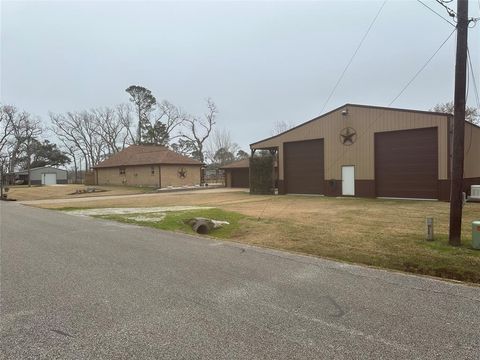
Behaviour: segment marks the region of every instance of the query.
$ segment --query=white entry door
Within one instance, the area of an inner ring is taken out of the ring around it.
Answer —
[[[50,174],[44,173],[46,174],[42,174],[42,184],[45,185],[53,185],[57,183],[56,174],[54,173],[48,173]]]
[[[355,170],[354,166],[342,166],[342,195],[347,196],[354,196],[355,194]]]

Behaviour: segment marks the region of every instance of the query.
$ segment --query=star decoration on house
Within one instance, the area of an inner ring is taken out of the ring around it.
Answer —
[[[186,178],[187,174],[187,170],[184,168],[180,168],[177,173],[178,177],[182,179]]]
[[[348,146],[349,146],[356,142],[357,136],[356,130],[350,127],[345,127],[347,128],[342,129],[340,133],[340,140],[343,145]]]

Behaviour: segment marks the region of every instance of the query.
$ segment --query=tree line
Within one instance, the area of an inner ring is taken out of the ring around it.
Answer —
[[[60,113],[49,112],[49,124],[43,124],[40,118],[9,105],[0,105],[0,164],[4,172],[13,172],[19,169],[28,169],[39,166],[64,166],[71,164],[76,175],[78,169],[90,169],[101,161],[131,145],[148,144],[166,146],[177,152],[205,163],[220,165],[249,156],[232,139],[229,131],[217,129],[218,108],[212,99],[207,99],[205,105],[206,109],[202,115],[192,115],[166,100],[158,101],[149,89],[141,86],[133,85],[125,90],[129,97],[130,102],[110,107],[101,107],[93,109]],[[55,144],[46,139],[52,137],[56,139]]]
[[[229,131],[217,128],[218,108],[212,99],[206,99],[204,114],[200,115],[192,115],[166,100],[158,101],[149,89],[141,86],[133,85],[125,90],[129,97],[130,102],[111,107],[102,107],[81,111],[61,113],[49,113],[49,124],[43,124],[40,118],[10,105],[0,105],[0,168],[4,173],[22,169],[29,170],[34,167],[47,166],[65,166],[71,164],[76,178],[77,170],[82,169],[88,170],[101,161],[131,145],[138,144],[150,144],[166,146],[179,153],[209,164],[215,168],[239,159],[245,159],[250,156],[234,142]],[[480,124],[480,115],[477,108],[466,107],[466,120],[476,124]],[[289,130],[294,124],[282,122],[276,122],[273,126],[273,135]],[[453,103],[441,103],[432,108],[431,111],[453,113]],[[52,134],[57,143],[49,141]]]
[[[53,143],[48,140],[39,138],[44,131],[41,120],[24,111],[20,111],[15,106],[4,105],[0,107],[0,172],[3,174],[7,172],[12,172],[17,168],[27,169],[29,172],[31,168],[45,166],[62,166],[68,164],[70,161],[69,157]]]

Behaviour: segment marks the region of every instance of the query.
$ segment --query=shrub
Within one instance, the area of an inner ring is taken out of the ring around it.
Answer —
[[[260,156],[256,157],[250,157],[250,193],[252,194],[267,195],[274,194],[274,175],[273,170],[274,158],[271,156]]]

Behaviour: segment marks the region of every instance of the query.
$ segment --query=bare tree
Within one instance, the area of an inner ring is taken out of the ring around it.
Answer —
[[[93,123],[96,125],[94,130],[101,139],[105,147],[102,151],[106,156],[123,150],[128,143],[128,139],[132,136],[130,121],[131,117],[128,117],[128,112],[126,112],[123,106],[119,105],[116,109],[109,108],[109,107],[93,109],[89,112],[92,118]]]
[[[63,137],[59,137],[57,136],[61,144],[61,148],[65,153],[69,155],[73,162],[74,179],[74,183],[78,183],[78,169],[79,171],[78,162],[78,150],[74,144]]]
[[[104,154],[102,140],[97,131],[97,125],[94,116],[87,111],[85,111],[78,113],[68,113],[68,117],[69,115],[75,123],[74,134],[84,149],[87,156],[86,163],[86,170],[90,170],[90,168],[98,163],[102,158]]]
[[[14,120],[15,108],[10,106],[5,105],[0,107],[0,154],[3,154],[3,150],[4,150],[10,137],[13,132],[14,128]]]
[[[277,135],[282,133],[294,127],[294,124],[290,122],[288,123],[287,123],[284,121],[276,121],[273,126],[272,133],[272,135]]]
[[[85,169],[88,170],[100,160],[102,152],[102,145],[100,136],[98,136],[96,126],[92,117],[88,112],[84,111],[85,112],[70,112],[64,115],[51,113],[50,117],[52,124],[51,130],[55,133],[58,139],[64,144],[68,144],[68,147],[75,148],[81,153],[85,163]]]
[[[134,122],[132,114],[132,110],[129,104],[120,104],[116,106],[116,111],[118,119],[123,126],[125,130],[125,135],[122,139],[122,149],[126,147],[127,145],[131,144],[135,144],[135,136],[132,130]]]
[[[119,148],[117,142],[118,136],[121,132],[123,127],[116,119],[115,112],[112,108],[106,107],[100,108],[93,109],[86,113],[90,116],[91,122],[95,125],[93,129],[94,133],[100,138],[107,149],[106,152],[111,153],[115,153],[119,151]]]
[[[4,154],[4,158],[8,158],[8,161],[3,163],[8,163],[8,171],[13,172],[17,163],[17,159],[21,151],[21,147],[23,144],[25,136],[24,131],[24,125],[26,120],[30,115],[25,112],[20,112],[15,106],[6,105],[1,108],[2,126],[2,137],[0,145],[0,149]]]
[[[208,143],[207,147],[206,156],[209,161],[218,163],[221,165],[223,165],[230,160],[231,161],[235,160],[235,155],[240,149],[239,145],[232,140],[231,134],[228,130],[224,129],[220,130],[216,129],[212,134],[211,138]]]
[[[179,133],[175,133],[175,129],[176,130],[185,123],[187,116],[183,111],[176,106],[164,99],[160,104],[157,104],[157,110],[155,116],[155,122],[159,121],[163,123],[165,127],[165,133],[167,137],[170,141],[174,139],[178,138],[182,135]]]
[[[218,113],[217,107],[211,99],[207,99],[207,110],[203,117],[190,116],[185,118],[184,122],[186,130],[180,134],[187,145],[192,149],[190,155],[203,163],[205,160],[204,148],[206,140],[208,139],[216,123],[216,117]]]
[[[57,138],[63,145],[71,155],[74,155],[74,163],[76,163],[77,157],[77,150],[85,160],[87,164],[87,155],[80,142],[76,137],[75,131],[76,121],[72,117],[74,116],[67,116],[63,114],[57,114],[51,113],[49,114],[52,126],[51,127],[51,131],[55,134]]]
[[[9,115],[12,119],[11,125],[12,127],[11,137],[8,143],[9,167],[9,172],[14,172],[16,166],[18,165],[19,159],[24,158],[27,167],[29,178],[29,186],[31,185],[30,178],[30,167],[33,148],[33,144],[36,139],[42,132],[41,119],[32,117],[29,113],[23,111],[19,113],[15,107],[8,107]]]
[[[65,114],[50,114],[51,129],[65,149],[73,158],[75,169],[80,156],[83,161],[86,170],[88,170],[104,158],[124,149],[127,145],[135,142],[135,136],[132,130],[133,119],[131,109],[127,104],[120,104],[114,108],[106,107],[94,109],[88,111],[74,112],[69,112]]]
[[[480,110],[474,107],[466,106],[465,116],[465,120],[474,124],[480,125]],[[434,106],[431,110],[432,111],[450,114],[454,114],[454,106],[453,102],[447,102],[445,103],[440,103]]]
[[[39,118],[32,118],[29,116],[27,116],[22,123],[23,144],[27,162],[28,180],[28,186],[31,187],[31,161],[34,142],[38,136],[42,134],[43,128],[42,130],[41,122]]]
[[[11,106],[4,105],[0,107],[0,198],[4,199],[3,198],[3,190],[5,177],[4,176],[5,172],[8,171],[8,164],[9,156],[6,150],[10,137],[13,132],[13,124],[14,120],[12,115]]]

